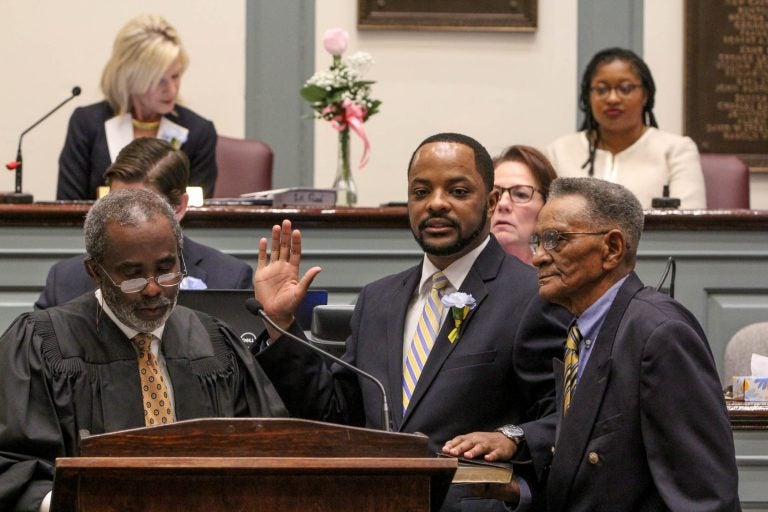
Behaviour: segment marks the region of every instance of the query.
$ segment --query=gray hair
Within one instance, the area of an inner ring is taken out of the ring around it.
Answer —
[[[162,197],[155,193],[144,189],[125,189],[111,192],[96,202],[86,216],[84,228],[86,250],[89,256],[99,262],[103,261],[107,243],[107,225],[113,221],[122,226],[135,226],[147,222],[157,215],[165,216],[169,221],[180,252],[183,245],[181,228],[170,205]]]
[[[580,216],[589,224],[594,226],[598,229],[619,229],[624,235],[627,246],[627,257],[633,262],[635,258],[644,223],[644,214],[641,204],[634,194],[622,185],[595,178],[570,178],[557,178],[551,182],[549,197],[553,198],[571,195],[577,195],[584,198],[587,204],[584,211],[580,212]]]

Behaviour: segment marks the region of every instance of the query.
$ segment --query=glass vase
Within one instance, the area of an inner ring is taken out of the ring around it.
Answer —
[[[350,144],[349,129],[339,132],[337,171],[333,185],[337,192],[337,205],[352,207],[356,205],[357,201],[357,188],[351,173],[350,156]]]

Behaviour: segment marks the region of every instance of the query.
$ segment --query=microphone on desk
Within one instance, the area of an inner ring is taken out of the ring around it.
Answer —
[[[16,159],[6,164],[6,168],[15,172],[15,191],[12,193],[5,193],[2,198],[2,202],[11,203],[33,203],[33,195],[22,193],[22,169],[23,165],[22,150],[22,140],[24,135],[33,129],[68,102],[81,93],[81,88],[78,86],[74,86],[71,92],[71,96],[64,100],[36,122],[21,133],[18,144]]]
[[[669,186],[667,183],[663,187],[662,197],[657,197],[652,199],[652,208],[658,208],[665,209],[678,208],[682,201],[678,198],[674,198],[670,197]]]
[[[303,345],[329,359],[352,371],[356,374],[364,377],[374,382],[378,387],[382,396],[382,422],[385,431],[392,431],[392,423],[386,390],[380,380],[359,368],[315,346],[309,342],[279,327],[265,312],[262,304],[257,301],[253,298],[249,298],[246,302],[246,308],[253,314],[261,317],[271,326],[283,335]]]

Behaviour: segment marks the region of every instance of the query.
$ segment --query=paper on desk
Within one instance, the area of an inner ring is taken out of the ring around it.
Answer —
[[[760,354],[753,353],[751,360],[751,375],[761,377],[768,377],[768,357]]]

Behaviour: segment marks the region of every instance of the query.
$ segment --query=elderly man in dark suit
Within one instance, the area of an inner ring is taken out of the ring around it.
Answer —
[[[181,221],[185,215],[188,203],[186,189],[189,179],[189,161],[184,153],[163,140],[150,138],[140,138],[132,141],[123,149],[105,174],[106,181],[113,190],[128,188],[146,188],[163,196],[173,207],[177,221]],[[184,237],[183,254],[189,276],[182,284],[182,288],[247,289],[252,288],[252,269],[248,264],[232,256]],[[35,309],[44,309],[65,303],[85,293],[96,289],[96,284],[85,271],[84,255],[66,259],[54,264],[49,271],[44,289],[35,304]]]
[[[415,151],[408,168],[408,209],[412,233],[426,254],[417,266],[366,285],[358,298],[344,359],[381,380],[393,405],[392,426],[395,431],[425,433],[434,451],[456,434],[482,426],[491,429],[501,427],[524,446],[536,464],[548,456],[550,427],[535,420],[554,408],[552,357],[558,353],[565,333],[565,311],[544,306],[536,294],[535,270],[514,257],[506,255],[489,231],[489,220],[499,196],[493,189],[493,164],[487,152],[475,139],[457,134],[439,134],[424,140]],[[374,384],[337,365],[332,365],[297,343],[284,339],[268,326],[269,346],[258,354],[259,359],[293,415],[383,429],[381,392]],[[266,238],[260,241],[255,291],[264,308],[282,327],[302,335],[292,318],[299,302],[320,268],[311,268],[299,279],[301,236],[287,221],[272,230],[271,252],[268,262]],[[469,496],[467,489],[456,487],[450,490],[442,510],[503,510],[502,504]],[[449,299],[469,304],[466,309]]]
[[[548,511],[667,511],[739,511],[734,444],[716,369],[706,337],[693,315],[670,297],[643,285],[633,270],[644,219],[639,201],[625,188],[616,184],[589,178],[559,178],[552,183],[549,200],[540,213],[532,241],[541,297],[565,307],[573,316],[562,359],[554,362],[559,420],[546,489]],[[455,438],[445,445],[446,452],[474,457],[486,454],[486,460],[505,459],[516,448],[506,439],[494,433],[475,433]]]

